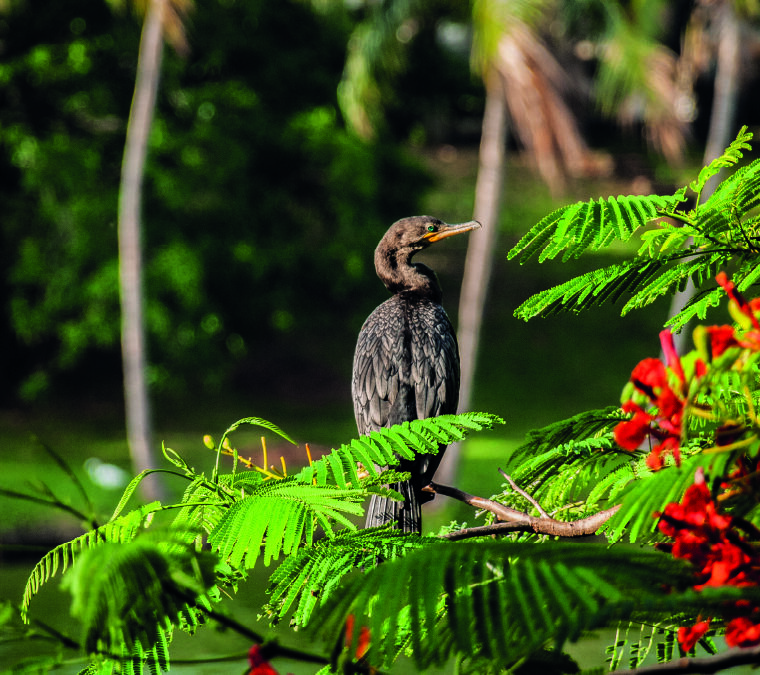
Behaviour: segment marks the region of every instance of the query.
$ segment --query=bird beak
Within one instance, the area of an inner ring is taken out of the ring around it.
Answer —
[[[442,226],[435,232],[426,233],[422,238],[432,243],[448,237],[471,231],[472,230],[481,228],[481,224],[477,221],[470,221],[463,223],[450,225],[446,224]]]

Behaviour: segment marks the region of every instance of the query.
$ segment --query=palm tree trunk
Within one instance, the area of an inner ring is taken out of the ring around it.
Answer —
[[[718,9],[719,38],[712,109],[703,162],[704,166],[720,155],[733,139],[735,134],[735,120],[740,81],[741,53],[741,25],[732,2],[723,2]],[[690,278],[684,289],[673,296],[668,317],[673,317],[683,309],[694,293],[695,287]],[[685,329],[673,337],[678,353],[683,353],[689,349],[686,343],[689,331]],[[719,173],[709,181],[703,190],[701,197],[702,202],[706,201],[712,193],[720,178]]]
[[[479,165],[476,186],[473,218],[481,223],[483,229],[476,232],[469,238],[459,305],[458,331],[461,366],[461,379],[459,405],[459,410],[469,410],[477,362],[478,345],[488,286],[491,274],[494,248],[498,229],[498,219],[504,183],[505,150],[507,129],[507,110],[503,79],[493,68],[485,80],[486,86],[486,95],[479,154]],[[448,449],[437,474],[437,480],[444,484],[451,484],[456,473],[460,453],[459,444],[453,444]]]
[[[152,450],[152,429],[146,375],[147,362],[143,304],[141,234],[141,193],[148,139],[154,112],[163,49],[162,22],[165,0],[151,0],[147,9],[140,46],[134,96],[127,129],[120,190],[118,227],[119,249],[120,294],[122,310],[122,350],[127,436],[134,469],[137,473],[156,466]],[[154,499],[160,496],[161,489],[155,478],[143,482],[143,496],[147,499]]]

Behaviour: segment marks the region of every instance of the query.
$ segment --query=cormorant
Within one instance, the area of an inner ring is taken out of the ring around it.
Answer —
[[[451,226],[431,216],[417,216],[399,220],[390,227],[375,250],[374,260],[377,275],[394,295],[375,309],[365,322],[359,334],[354,357],[352,387],[355,416],[359,433],[364,436],[376,429],[407,421],[456,412],[459,397],[460,367],[457,339],[453,328],[441,304],[442,293],[434,271],[421,263],[411,263],[412,256],[439,240],[479,228],[477,220]],[[398,469],[412,473],[412,480],[391,486],[405,497],[403,503],[373,495],[367,512],[366,527],[372,527],[395,521],[404,532],[421,532],[421,503],[433,498],[420,490],[432,480],[446,446],[442,446],[437,455],[420,455],[412,461],[404,460]]]

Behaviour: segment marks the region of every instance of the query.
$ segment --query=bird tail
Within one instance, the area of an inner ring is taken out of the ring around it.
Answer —
[[[421,534],[422,525],[421,506],[418,491],[414,489],[412,481],[405,481],[389,486],[403,496],[404,501],[398,501],[385,497],[373,495],[368,506],[365,527],[377,527],[394,521],[397,525],[398,529],[406,533],[414,533]]]

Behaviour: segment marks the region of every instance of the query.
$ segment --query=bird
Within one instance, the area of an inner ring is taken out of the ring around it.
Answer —
[[[424,264],[411,261],[414,255],[441,240],[482,227],[477,221],[449,224],[430,216],[413,216],[396,221],[381,239],[374,253],[376,274],[393,295],[372,312],[361,327],[354,354],[352,380],[352,394],[355,417],[359,434],[365,436],[378,429],[412,420],[457,413],[460,379],[460,363],[456,333],[442,305],[442,291],[434,271]],[[418,455],[414,460],[402,460],[398,470],[411,473],[411,480],[390,486],[404,497],[402,502],[373,494],[367,511],[365,527],[374,527],[393,522],[404,532],[420,534],[422,528],[421,505],[434,496],[421,490],[432,480],[446,446],[440,446],[437,454]]]

